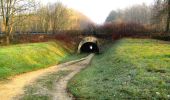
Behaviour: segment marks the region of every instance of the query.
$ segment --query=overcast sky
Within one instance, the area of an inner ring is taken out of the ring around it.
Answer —
[[[112,10],[123,9],[127,7],[129,7],[135,4],[140,4],[144,3],[148,5],[152,4],[153,2],[153,0],[39,0],[44,3],[42,4],[47,4],[49,2],[53,3],[59,1],[63,3],[65,5],[70,8],[72,8],[76,10],[81,12],[88,17],[94,22],[100,24],[102,24],[103,23],[110,12]]]

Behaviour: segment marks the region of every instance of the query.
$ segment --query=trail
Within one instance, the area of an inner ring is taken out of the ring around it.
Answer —
[[[55,90],[53,94],[53,100],[71,100],[73,99],[72,95],[68,94],[67,91],[67,84],[70,79],[76,74],[81,71],[81,69],[85,68],[90,62],[92,58],[94,55],[95,54],[90,54],[92,55],[89,55],[86,59],[72,65],[68,66],[69,67],[65,70],[72,70],[72,72],[66,76],[65,76],[58,81],[56,83],[55,88],[54,86]]]
[[[67,98],[66,91],[66,85],[69,79],[73,77],[76,73],[80,71],[80,69],[84,68],[86,64],[87,64],[94,54],[92,54],[87,57],[83,58],[82,59],[73,61],[58,65],[36,71],[30,72],[16,76],[11,79],[8,81],[2,82],[1,80],[0,85],[0,100],[13,100],[16,96],[24,93],[24,87],[31,84],[32,83],[37,79],[49,73],[58,72],[56,71],[63,70],[71,70],[69,69],[76,70],[69,74],[68,76],[64,77],[57,83],[55,84],[60,84],[61,88],[57,88],[60,86],[58,85],[56,85],[56,92],[54,98],[55,100],[66,100],[68,99],[55,99],[57,98],[64,98],[66,96]],[[62,91],[61,96],[58,96],[60,93],[57,92],[58,90]],[[62,81],[64,81],[63,83],[62,85]],[[84,65],[83,63],[84,61]],[[63,92],[64,91],[66,92]]]

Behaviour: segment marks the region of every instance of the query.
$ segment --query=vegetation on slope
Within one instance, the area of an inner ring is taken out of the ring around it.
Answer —
[[[120,99],[170,99],[170,51],[170,47],[169,42],[164,42],[155,40],[143,39],[122,39],[117,42],[102,54],[95,57],[90,66],[86,69],[78,74],[69,82],[68,87],[70,92],[78,99],[85,100],[85,99],[92,100],[97,100]]]
[[[2,79],[6,79],[7,77],[31,71],[36,70],[50,66],[58,63],[66,57],[69,56],[70,53],[72,49],[70,48],[66,48],[63,43],[59,42],[48,42],[44,43],[38,43],[22,44],[18,45],[6,46],[0,48],[0,80]]]

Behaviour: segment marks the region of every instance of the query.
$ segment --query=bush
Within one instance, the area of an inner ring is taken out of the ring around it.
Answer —
[[[125,23],[121,22],[123,23],[107,23],[99,27],[98,30],[102,33],[108,34],[112,34],[113,39],[115,39],[123,37],[136,37],[147,36],[145,35],[149,36],[148,35],[143,33],[148,33],[149,31],[149,29],[147,29],[143,26],[145,25],[134,23]]]
[[[154,39],[162,40],[166,41],[170,41],[170,35],[156,35],[151,37]]]

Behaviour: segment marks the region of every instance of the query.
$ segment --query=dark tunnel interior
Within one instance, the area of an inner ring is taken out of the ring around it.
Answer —
[[[84,44],[83,44],[80,49],[80,52],[83,53],[99,53],[99,48],[96,43],[88,42]]]

